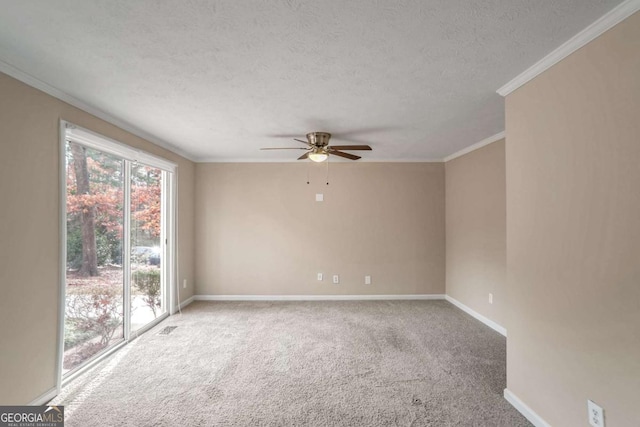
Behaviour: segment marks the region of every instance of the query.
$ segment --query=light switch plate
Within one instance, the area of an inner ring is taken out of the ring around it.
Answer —
[[[317,279],[318,281],[322,281],[323,279],[323,273],[317,273]]]
[[[317,193],[316,195],[316,199],[314,199],[318,202],[322,202],[323,200],[323,194],[321,193]]]

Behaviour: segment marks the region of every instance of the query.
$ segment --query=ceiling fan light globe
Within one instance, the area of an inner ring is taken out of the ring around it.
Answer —
[[[328,159],[328,155],[324,153],[310,153],[308,157],[311,160],[315,162],[322,162]]]

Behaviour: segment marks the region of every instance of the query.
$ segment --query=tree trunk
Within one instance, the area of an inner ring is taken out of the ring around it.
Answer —
[[[95,206],[83,206],[81,213],[82,253],[82,262],[79,274],[83,276],[98,276],[97,259],[97,253],[95,229]],[[73,165],[76,179],[77,195],[90,195],[89,177],[86,153],[86,148],[72,142],[69,143],[73,157]]]

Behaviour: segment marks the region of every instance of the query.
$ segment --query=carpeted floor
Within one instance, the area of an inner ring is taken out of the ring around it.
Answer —
[[[527,426],[531,425],[502,397],[505,382],[506,339],[445,301],[323,301],[319,302],[195,302],[178,315],[169,318],[66,387],[53,403],[65,405],[66,426],[454,426]],[[169,335],[160,335],[159,331],[168,326],[178,326]]]

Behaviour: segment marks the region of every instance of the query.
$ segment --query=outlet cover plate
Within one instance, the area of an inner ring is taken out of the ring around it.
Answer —
[[[604,413],[603,409],[592,401],[588,399],[587,405],[588,403],[588,412],[589,422],[591,426],[596,427],[605,427],[604,420]]]

